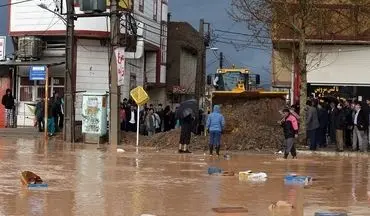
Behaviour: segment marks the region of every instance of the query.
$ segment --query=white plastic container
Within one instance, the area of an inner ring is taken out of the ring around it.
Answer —
[[[257,182],[266,181],[267,179],[267,174],[263,172],[254,173],[250,170],[246,171],[239,172],[239,180],[242,181],[259,181]]]

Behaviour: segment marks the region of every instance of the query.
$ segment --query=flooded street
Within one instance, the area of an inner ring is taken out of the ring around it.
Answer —
[[[172,152],[157,152],[150,150],[140,150],[137,154],[134,149],[126,149],[124,153],[97,150],[95,145],[70,145],[56,144],[51,141],[47,147],[40,141],[29,139],[1,138],[0,143],[1,172],[0,181],[0,215],[101,215],[117,215],[138,216],[142,214],[165,215],[171,216],[182,215],[232,215],[265,216],[269,215],[268,206],[273,202],[280,200],[291,202],[294,206],[293,216],[313,216],[316,211],[345,211],[350,215],[363,216],[370,215],[370,172],[369,159],[365,157],[324,157],[302,156],[297,160],[279,160],[274,155],[232,155],[231,160],[211,159],[203,154],[179,155]],[[209,176],[206,169],[210,166],[217,166],[235,172],[250,170],[267,172],[268,180],[262,183],[239,182],[237,175],[233,177]],[[42,177],[49,185],[48,189],[29,190],[20,184],[20,173],[25,170],[33,171]],[[314,180],[313,185],[306,188],[284,185],[284,176],[291,172],[312,176]],[[218,207],[238,207],[245,206],[250,211],[246,214],[216,214],[211,209]]]

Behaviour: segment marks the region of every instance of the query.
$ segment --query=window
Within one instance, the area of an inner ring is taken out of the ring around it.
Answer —
[[[153,0],[153,20],[157,21],[158,7],[158,0]]]
[[[139,0],[139,11],[144,12],[144,0]]]
[[[46,97],[45,96],[45,91],[44,84],[45,86],[45,81],[35,81],[29,80],[29,77],[20,77],[19,94],[19,100],[22,102],[31,102],[37,99]],[[64,95],[64,78],[49,78],[49,86],[48,91],[49,97],[52,97],[54,92],[58,92],[60,97]]]
[[[21,77],[20,80],[19,98],[20,101],[25,101],[29,102],[33,100],[33,89],[34,81],[30,81],[28,77]]]

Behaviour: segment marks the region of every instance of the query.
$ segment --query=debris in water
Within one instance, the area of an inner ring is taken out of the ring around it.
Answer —
[[[268,208],[270,212],[279,213],[283,212],[290,213],[291,213],[292,209],[294,208],[292,204],[286,201],[279,201],[272,203]]]
[[[21,174],[21,180],[22,184],[28,187],[29,188],[43,188],[48,187],[48,184],[44,183],[40,176],[30,171],[23,171]]]
[[[347,213],[340,213],[336,212],[338,213],[332,212],[321,212],[323,213],[316,212],[314,216],[348,216]]]
[[[117,151],[118,153],[122,153],[126,151],[125,150],[118,148]]]
[[[246,171],[239,172],[239,181],[257,181],[262,182],[267,180],[267,174],[263,172],[254,173],[250,170]]]
[[[308,176],[299,176],[295,174],[288,174],[288,175],[284,177],[284,183],[290,185],[301,185],[306,186],[312,184],[312,177]]]

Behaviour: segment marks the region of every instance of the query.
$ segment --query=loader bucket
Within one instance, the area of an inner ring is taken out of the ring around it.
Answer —
[[[227,105],[237,104],[242,103],[248,100],[256,100],[266,98],[280,98],[285,99],[285,98],[287,94],[286,92],[274,92],[260,91],[240,92],[242,93],[234,92],[230,92],[216,91],[212,93],[212,104]]]
[[[217,91],[212,93],[212,104],[215,105],[221,105],[221,107],[226,107],[228,111],[233,110],[233,106],[236,105],[242,105],[248,101],[254,100],[256,101],[261,99],[272,98],[280,98],[284,101],[287,94],[288,93],[282,92],[273,92],[257,91],[243,92],[239,93],[235,92],[225,92]],[[225,128],[223,132],[228,134],[233,132],[238,129],[238,123],[233,121],[226,121],[226,123]],[[230,115],[230,113],[222,113],[226,115],[226,120],[228,119],[228,115]]]

